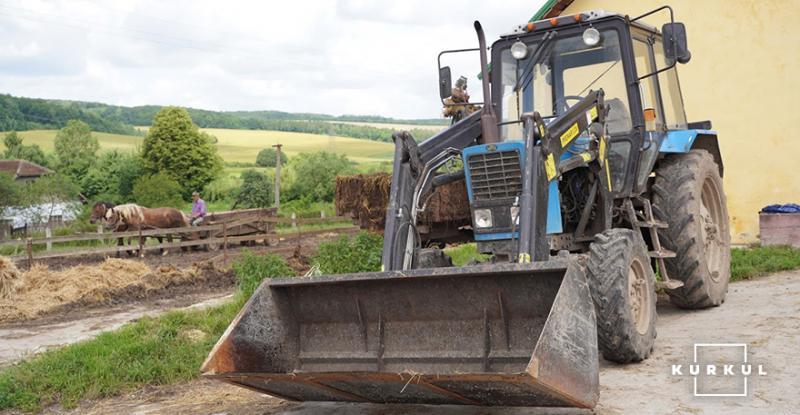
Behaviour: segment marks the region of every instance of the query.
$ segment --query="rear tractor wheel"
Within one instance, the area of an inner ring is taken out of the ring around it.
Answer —
[[[599,234],[591,245],[589,258],[587,266],[589,287],[595,307],[598,329],[598,345],[604,357],[608,360],[620,363],[636,362],[646,359],[652,351],[656,334],[656,308],[655,279],[646,250],[646,246],[640,234],[628,229],[612,229]]]
[[[665,248],[677,253],[676,257],[664,259],[669,278],[683,281],[683,287],[667,291],[672,303],[682,308],[695,309],[717,306],[724,302],[730,277],[730,234],[726,198],[718,167],[710,153],[704,150],[693,150],[688,153],[668,155],[658,166],[653,187],[653,210],[657,218],[667,223],[669,228],[659,230],[659,239]]]

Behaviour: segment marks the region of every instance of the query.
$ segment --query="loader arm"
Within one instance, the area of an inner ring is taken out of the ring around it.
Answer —
[[[565,113],[546,124],[538,112],[523,114],[522,118],[525,126],[525,168],[522,174],[522,189],[520,197],[519,225],[520,235],[517,262],[546,261],[551,253],[545,230],[548,200],[548,184],[567,171],[586,165],[598,159],[598,153],[601,149],[605,151],[604,137],[606,108],[604,102],[604,93],[601,89],[597,91],[591,91],[579,102],[568,109]],[[579,135],[585,130],[590,130],[590,145],[587,150],[569,157],[562,157],[569,151],[572,144]]]
[[[449,149],[461,150],[475,144],[481,136],[481,112],[475,112],[451,127],[417,145],[412,136],[407,131],[393,134],[395,148],[390,195],[386,213],[382,258],[383,270],[403,270],[405,252],[409,239],[415,234],[411,231],[417,224],[412,222],[412,208],[414,193],[424,167]]]

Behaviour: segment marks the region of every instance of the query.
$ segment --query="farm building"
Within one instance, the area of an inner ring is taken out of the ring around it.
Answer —
[[[797,158],[800,153],[800,141],[791,137],[791,126],[800,124],[800,113],[796,109],[797,93],[800,89],[800,30],[796,23],[800,15],[796,2],[741,0],[674,0],[667,3],[653,0],[550,0],[533,16],[535,20],[599,9],[603,9],[635,17],[667,4],[672,5],[676,21],[685,22],[691,62],[677,67],[688,121],[711,120],[717,132],[725,168],[724,177],[734,243],[756,242],[758,235],[758,212],[765,204],[800,202],[800,177],[797,173]],[[668,12],[660,12],[642,19],[645,23],[658,27],[670,20]]]
[[[26,160],[0,160],[0,172],[8,174],[18,181],[23,181],[27,182],[35,180],[43,175],[52,173],[52,170]]]

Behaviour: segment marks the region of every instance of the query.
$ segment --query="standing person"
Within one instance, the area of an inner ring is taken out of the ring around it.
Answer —
[[[193,205],[191,214],[190,223],[193,226],[199,226],[203,224],[207,211],[205,201],[201,199],[199,193],[195,191],[192,194]]]

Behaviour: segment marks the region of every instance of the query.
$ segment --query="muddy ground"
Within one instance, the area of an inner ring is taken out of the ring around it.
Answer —
[[[658,337],[653,357],[640,364],[620,365],[602,362],[600,375],[601,395],[595,414],[752,414],[756,413],[785,414],[797,413],[800,400],[800,270],[731,284],[727,300],[720,308],[688,312],[673,307],[663,298],[659,299]],[[87,402],[69,413],[112,414],[320,414],[324,415],[407,414],[451,414],[455,415],[498,414],[580,414],[592,412],[584,410],[541,408],[490,408],[392,405],[388,406],[357,404],[291,403],[220,383],[202,380],[175,386],[148,388],[128,395],[96,402]],[[749,348],[749,362],[763,364],[767,375],[751,376],[747,397],[693,397],[691,377],[671,376],[671,365],[692,363],[693,343],[746,343]],[[58,408],[51,408],[48,413],[66,413]]]

